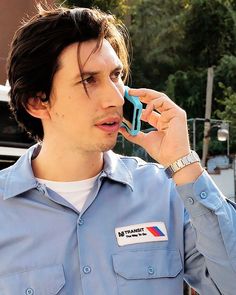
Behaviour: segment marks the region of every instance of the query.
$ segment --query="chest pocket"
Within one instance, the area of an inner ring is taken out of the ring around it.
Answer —
[[[60,291],[65,284],[65,280],[64,273],[62,265],[57,265],[55,266],[51,266],[27,271],[19,273],[16,273],[0,277],[0,294],[9,295],[17,294],[18,295],[49,295],[59,294]]]
[[[179,251],[175,250],[157,249],[150,250],[121,252],[113,255],[113,267],[117,276],[118,294],[123,295],[127,294],[132,295],[142,295],[163,294],[161,295],[170,294],[183,294],[183,275],[178,276],[183,268]]]

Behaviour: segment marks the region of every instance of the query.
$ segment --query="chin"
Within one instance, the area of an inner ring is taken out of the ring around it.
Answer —
[[[101,143],[99,147],[99,149],[101,152],[105,152],[110,150],[114,148],[116,144],[116,139],[115,141],[108,143]]]

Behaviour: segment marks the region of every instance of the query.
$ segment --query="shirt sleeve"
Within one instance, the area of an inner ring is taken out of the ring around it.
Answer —
[[[195,182],[176,187],[179,194],[182,199],[187,210],[185,221],[185,280],[196,289],[201,294],[224,294],[231,295],[235,294],[236,284],[236,205],[224,197],[206,171],[201,175]]]

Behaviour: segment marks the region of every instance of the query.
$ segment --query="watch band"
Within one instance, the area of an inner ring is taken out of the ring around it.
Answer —
[[[179,159],[173,163],[165,169],[165,172],[168,177],[168,178],[172,178],[175,173],[185,167],[191,164],[196,162],[200,162],[200,159],[198,155],[195,151],[191,150],[191,152],[187,155]]]

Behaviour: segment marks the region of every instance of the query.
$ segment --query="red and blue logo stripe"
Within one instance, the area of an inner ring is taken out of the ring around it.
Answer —
[[[152,235],[159,237],[161,236],[165,236],[165,235],[157,226],[153,226],[151,227],[147,227],[148,231],[152,233]]]

